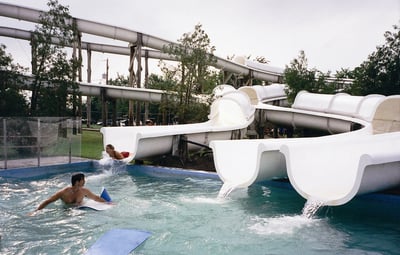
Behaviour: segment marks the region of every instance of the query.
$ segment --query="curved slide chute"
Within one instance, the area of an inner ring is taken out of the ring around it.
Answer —
[[[260,109],[264,109],[268,120],[277,123],[299,127],[308,127],[322,129],[338,134],[315,138],[264,139],[259,140],[223,141],[213,141],[209,146],[213,149],[215,165],[217,172],[227,187],[247,187],[255,182],[288,176],[291,183],[298,193],[307,199],[320,201],[326,205],[338,205],[346,203],[356,195],[390,188],[400,185],[400,131],[400,96],[385,97],[380,95],[372,95],[364,97],[356,97],[345,94],[325,95],[302,92],[297,96],[292,108],[279,107],[268,105],[256,105]],[[246,155],[245,161],[242,155]]]
[[[210,108],[209,120],[204,123],[172,125],[121,127],[104,127],[100,130],[103,135],[103,142],[105,147],[108,144],[113,144],[116,149],[120,151],[127,151],[131,155],[123,161],[130,161],[133,159],[143,159],[166,154],[174,154],[182,137],[187,141],[188,150],[200,150],[199,145],[208,146],[210,141],[221,140],[242,139],[246,134],[247,127],[253,122],[254,118],[255,107],[251,103],[247,93],[235,89],[229,85],[221,85],[214,89],[214,93],[215,99]],[[268,91],[274,91],[275,95],[280,99],[284,93],[283,86],[281,84],[281,94],[276,94],[276,86],[263,86],[264,92],[267,96]]]
[[[298,193],[308,200],[318,201],[326,205],[341,205],[346,203],[351,200],[354,196],[386,189],[400,185],[400,132],[395,132],[376,135],[354,135],[345,139],[326,139],[322,138],[310,140],[305,143],[301,143],[283,144],[280,149],[285,157],[289,179],[292,185]]]

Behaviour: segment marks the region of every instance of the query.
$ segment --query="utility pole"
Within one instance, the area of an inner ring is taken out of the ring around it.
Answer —
[[[106,92],[105,89],[102,89],[101,95],[102,103],[102,121],[103,126],[107,126],[108,109],[107,104]],[[108,57],[106,60],[106,66],[105,81],[106,85],[108,82],[108,69],[109,71]]]

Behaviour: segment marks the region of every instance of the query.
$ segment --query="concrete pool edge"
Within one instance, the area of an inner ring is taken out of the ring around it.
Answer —
[[[0,177],[8,179],[8,178],[17,179],[21,179],[21,180],[25,179],[40,178],[46,176],[64,173],[73,172],[77,172],[86,171],[93,167],[93,161],[89,160],[89,161],[69,163],[63,164],[49,165],[37,167],[30,167],[20,168],[8,169],[0,170]]]

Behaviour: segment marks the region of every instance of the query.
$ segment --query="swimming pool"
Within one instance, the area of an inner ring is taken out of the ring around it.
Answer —
[[[132,254],[400,254],[400,198],[393,196],[371,195],[358,198],[343,206],[324,208],[311,220],[300,215],[305,202],[287,183],[277,182],[267,182],[254,185],[247,189],[234,191],[227,199],[216,198],[222,184],[215,174],[182,171],[178,170],[144,166],[128,166],[127,171],[121,171],[117,174],[112,174],[108,171],[96,171],[92,168],[86,169],[86,186],[94,192],[99,192],[104,185],[118,205],[109,210],[98,212],[89,210],[65,209],[59,201],[50,205],[34,217],[27,217],[27,213],[35,209],[40,202],[54,192],[70,183],[70,172],[27,178],[0,178],[0,197],[1,201],[0,220],[1,227],[0,254],[82,254],[106,231],[115,228],[131,228],[149,231],[153,234],[146,242],[135,250]]]

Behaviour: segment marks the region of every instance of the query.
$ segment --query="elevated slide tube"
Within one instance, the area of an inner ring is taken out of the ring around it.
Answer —
[[[77,28],[80,32],[122,41],[134,44],[140,41],[142,46],[162,51],[164,46],[171,44],[176,44],[176,43],[153,36],[128,29],[92,21],[82,19],[74,18]],[[251,74],[255,80],[256,79],[273,82],[279,82],[282,80],[283,74],[275,71],[279,69],[258,69],[233,62],[223,58],[217,57],[215,67],[234,73],[243,75],[247,75]],[[30,22],[38,23],[41,11],[36,9],[0,2],[0,15],[2,16]]]

